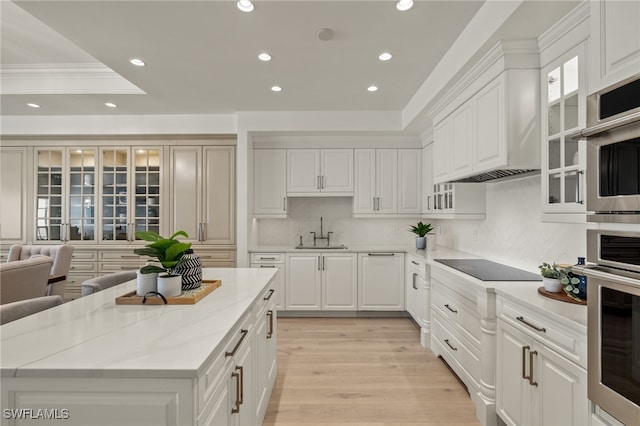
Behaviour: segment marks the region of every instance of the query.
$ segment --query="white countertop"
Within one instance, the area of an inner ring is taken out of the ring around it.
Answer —
[[[193,305],[115,305],[115,298],[135,289],[135,280],[99,292],[1,326],[0,331],[0,372],[2,377],[140,377],[173,378],[196,377],[210,357],[218,351],[221,343],[237,322],[252,306],[275,274],[276,270],[244,268],[203,268],[203,279],[221,279],[223,285]]]

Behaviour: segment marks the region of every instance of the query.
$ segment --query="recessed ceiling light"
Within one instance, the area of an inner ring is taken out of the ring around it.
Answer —
[[[412,8],[413,6],[413,0],[399,0],[396,6],[399,11],[406,11]]]
[[[110,102],[106,102],[105,105],[106,106],[111,108],[115,108],[118,106],[115,104]]]
[[[239,10],[243,11],[244,12],[250,12],[254,10],[254,6],[250,0],[238,0],[236,4]]]
[[[31,103],[27,103],[28,106],[34,108],[40,108],[40,105],[39,104]]]
[[[387,61],[391,59],[392,57],[391,53],[387,52],[383,52],[383,53],[379,55],[379,60],[383,61]]]
[[[272,86],[271,89],[272,91],[277,92],[281,92],[282,90],[283,89],[279,86]]]
[[[265,52],[263,52],[258,55],[259,60],[264,61],[270,61],[272,58],[270,54]]]
[[[134,58],[130,60],[130,63],[136,66],[142,67],[146,65],[146,63],[142,60],[138,58]]]
[[[374,92],[378,90],[378,87],[374,85],[372,85],[367,88],[367,90],[370,92]]]

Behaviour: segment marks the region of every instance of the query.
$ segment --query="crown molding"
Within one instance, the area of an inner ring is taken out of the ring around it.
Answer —
[[[471,86],[483,86],[507,69],[524,69],[539,68],[539,52],[537,39],[522,39],[518,40],[500,40],[480,59],[448,90],[439,98],[427,112],[428,117],[433,117],[455,101],[461,104],[471,97],[474,93],[466,93]]]
[[[545,50],[563,38],[572,30],[590,18],[590,6],[589,1],[583,1],[570,12],[545,32],[538,37],[538,44],[541,52]],[[589,34],[587,31],[584,35],[584,39],[589,38]]]
[[[145,92],[109,68],[101,64],[35,64],[31,65],[1,65],[0,70],[0,93],[4,95],[41,94],[145,94]]]

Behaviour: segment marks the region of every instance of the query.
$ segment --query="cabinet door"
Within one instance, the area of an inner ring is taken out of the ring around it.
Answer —
[[[229,426],[231,423],[231,410],[234,400],[233,390],[235,385],[235,379],[231,377],[231,370],[227,368],[209,399],[206,403],[202,413],[199,417],[197,422],[198,426]]]
[[[93,243],[97,241],[96,229],[97,207],[97,191],[98,185],[97,178],[97,148],[91,148],[69,149],[66,150],[68,159],[67,166],[68,179],[67,184],[67,207],[66,230],[64,240],[67,241]]]
[[[398,150],[394,149],[377,149],[375,154],[376,158],[376,189],[377,205],[376,211],[379,213],[397,213],[398,209],[397,197],[398,183]]]
[[[287,255],[286,268],[286,278],[285,282],[286,292],[285,301],[287,310],[321,310],[321,262],[320,255],[291,254]]]
[[[66,225],[66,191],[68,178],[66,174],[67,164],[64,148],[35,148],[34,158],[35,188],[35,226],[33,239],[40,245],[45,241],[64,241]]]
[[[450,120],[447,118],[434,127],[433,166],[433,183],[441,183],[449,180],[449,159],[450,145],[449,145],[451,137],[450,130],[451,129]]]
[[[591,35],[590,39],[591,49],[590,55],[592,62],[591,68],[589,93],[602,89],[637,74],[640,67],[640,32],[638,24],[640,20],[640,3],[636,1],[600,0],[590,2],[591,8]]]
[[[351,310],[355,311],[357,307],[357,258],[355,254],[332,254],[322,253],[322,310]]]
[[[170,171],[171,175],[170,188],[170,234],[180,230],[185,231],[190,237],[184,241],[198,242],[200,238],[202,199],[202,148],[198,146],[171,147],[170,156]]]
[[[239,380],[240,386],[240,397],[239,412],[232,415],[232,423],[240,426],[256,424],[255,419],[255,407],[256,403],[255,398],[256,376],[256,372],[254,360],[255,353],[254,348],[254,339],[251,330],[251,335],[243,342],[240,350],[235,356],[235,365],[234,370],[240,374]]]
[[[433,150],[434,144],[432,143],[422,148],[422,189],[423,197],[422,209],[423,213],[431,213],[435,210],[434,205],[433,171]]]
[[[132,220],[135,225],[135,231],[153,231],[161,234],[166,233],[166,217],[168,194],[163,189],[165,185],[164,176],[164,162],[163,147],[146,147],[132,147],[131,153],[133,160],[131,179],[133,184],[132,200]]]
[[[2,195],[2,203],[0,203],[0,240],[3,244],[26,243],[26,198],[29,191],[27,191],[27,148],[2,148],[0,151],[0,192]],[[36,208],[40,207],[39,203]]]
[[[405,310],[404,257],[402,253],[359,253],[358,258],[358,310],[401,311]]]
[[[319,150],[311,149],[288,149],[287,154],[287,193],[313,193],[320,192],[320,154]]]
[[[505,107],[505,77],[503,73],[477,93],[473,98],[475,115],[474,122],[474,161],[475,173],[477,173],[500,166],[507,163],[506,125],[504,121],[506,116]]]
[[[255,325],[256,353],[256,403],[255,407],[256,419],[261,420],[266,412],[268,404],[268,365],[269,363],[267,351],[267,335],[268,329],[267,306],[260,310],[257,316]]]
[[[349,193],[353,193],[354,186],[353,169],[353,149],[325,149],[320,151],[321,159],[321,168],[320,173],[321,179],[320,183],[321,187],[321,191],[326,192]]]
[[[119,244],[130,242],[133,238],[131,206],[134,200],[130,175],[131,166],[130,147],[110,147],[100,149],[100,176],[101,180],[100,211],[100,221],[99,238],[102,243],[115,242]]]
[[[421,167],[421,150],[415,149],[398,149],[398,188],[397,192],[398,196],[398,213],[413,214],[420,214],[422,210],[421,201],[422,184]]]
[[[407,264],[405,268],[406,273],[405,282],[405,306],[406,310],[411,316],[417,322],[417,315],[418,293],[419,293],[418,286],[418,277],[415,268],[412,268],[409,259],[407,259]]]
[[[473,117],[472,102],[468,101],[453,112],[448,120],[451,120],[450,171],[451,178],[454,179],[471,175],[473,170],[473,152],[472,139],[473,141],[472,121]]]
[[[354,169],[355,175],[355,189],[353,205],[355,214],[374,213],[374,209],[376,193],[376,157],[374,149],[356,149],[354,153],[355,161],[355,165]]]
[[[536,408],[534,423],[540,425],[588,425],[589,413],[589,408],[587,392],[587,374],[586,370],[569,361],[552,350],[542,345],[538,345],[536,349],[538,353],[536,367],[533,374],[538,386],[534,391],[538,394],[539,403],[533,406]]]
[[[507,425],[514,426],[531,424],[531,386],[528,379],[522,378],[530,372],[529,359],[532,344],[530,339],[525,335],[502,321],[498,321],[497,332],[496,394],[496,412]],[[563,398],[565,404],[569,404],[568,399]]]
[[[271,149],[265,150],[254,150],[254,214],[273,217],[286,217],[286,150],[282,149]]]
[[[284,263],[280,264],[260,263],[262,264],[252,263],[250,266],[253,268],[277,268],[278,271],[274,277],[274,283],[273,287],[276,291],[273,297],[275,305],[275,309],[285,309],[285,294],[284,296],[285,290],[284,282],[285,280],[285,267]]]
[[[210,244],[235,244],[235,146],[217,146],[204,148],[203,204],[202,229],[201,233],[203,242]]]

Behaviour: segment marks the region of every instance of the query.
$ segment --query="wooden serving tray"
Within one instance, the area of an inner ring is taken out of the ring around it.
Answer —
[[[221,280],[203,280],[201,286],[195,289],[187,290],[182,291],[180,295],[172,297],[166,297],[167,304],[181,304],[179,305],[195,304],[216,289],[222,285]],[[142,305],[144,297],[136,295],[136,291],[134,290],[114,299],[116,304],[125,305]],[[146,297],[145,305],[161,305],[165,304],[161,297],[157,296]]]
[[[587,300],[577,300],[570,297],[563,291],[556,293],[549,292],[544,289],[544,287],[538,287],[538,293],[545,297],[564,302],[582,305],[587,305]]]

